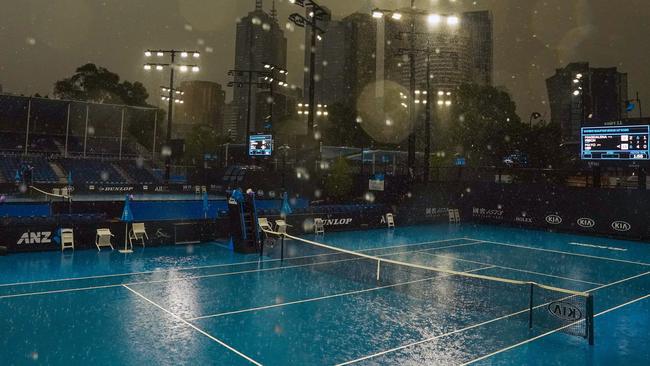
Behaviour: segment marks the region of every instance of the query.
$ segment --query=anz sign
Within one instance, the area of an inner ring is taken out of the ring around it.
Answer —
[[[36,232],[32,232],[28,231],[28,232],[23,233],[19,240],[17,241],[17,245],[34,244],[48,244],[52,243],[52,232],[48,231]]]

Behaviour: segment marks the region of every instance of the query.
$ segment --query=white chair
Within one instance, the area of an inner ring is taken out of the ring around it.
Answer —
[[[288,227],[292,227],[291,225],[287,224],[285,220],[276,220],[276,222],[277,232],[280,234],[287,234],[287,229]]]
[[[325,232],[325,224],[323,219],[321,218],[315,218],[314,221],[314,230],[315,234],[324,234]]]
[[[74,250],[74,238],[73,229],[61,229],[61,249],[62,253],[65,249],[70,249]]]
[[[201,193],[206,193],[207,191],[207,187],[205,186],[201,186]]]
[[[268,232],[272,232],[274,231],[272,227],[267,218],[258,218],[258,225],[261,230],[266,234],[268,234]]]
[[[392,213],[388,213],[387,215],[386,213],[386,219],[387,227],[390,228],[395,228],[395,225],[394,216]]]
[[[200,195],[201,193],[201,187],[199,186],[195,186],[195,193],[196,195]]]
[[[449,222],[452,223],[460,223],[460,219],[459,210],[457,209],[449,209],[448,212],[449,218]]]
[[[129,242],[132,248],[133,246],[132,240],[140,240],[142,244],[143,247],[145,247],[145,237],[148,241],[149,240],[148,236],[146,232],[144,223],[134,223],[133,222],[131,231],[129,233]]]
[[[110,229],[102,228],[104,229],[97,229],[96,232],[96,239],[95,243],[97,248],[98,248],[98,251],[101,251],[101,247],[110,247],[112,251],[113,250],[114,250],[113,246],[111,242],[111,238],[115,236],[111,233]]]

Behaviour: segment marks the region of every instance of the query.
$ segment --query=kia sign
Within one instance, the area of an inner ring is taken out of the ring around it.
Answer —
[[[563,221],[563,220],[560,216],[553,214],[551,215],[549,215],[545,217],[546,222],[552,225],[560,225]]]
[[[631,230],[632,226],[628,222],[622,221],[616,221],[611,224],[612,229],[613,229],[620,232],[626,232]]]
[[[594,220],[590,218],[581,218],[577,220],[577,223],[580,227],[585,228],[593,228],[595,225],[595,220]]]
[[[581,311],[577,306],[567,302],[557,301],[549,304],[547,308],[550,313],[555,317],[563,321],[568,322],[573,322],[578,321],[582,319],[583,315]]]

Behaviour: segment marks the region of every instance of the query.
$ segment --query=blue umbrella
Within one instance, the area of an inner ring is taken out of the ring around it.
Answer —
[[[289,203],[288,196],[289,195],[285,192],[283,195],[283,200],[281,208],[281,215],[284,217],[290,214],[292,214],[292,209]]]
[[[207,192],[203,192],[203,198],[202,196],[203,202],[203,204],[204,218],[208,219],[207,218],[207,217],[210,206]]]
[[[15,182],[17,182],[17,183],[21,181],[22,180],[21,175],[19,170],[17,170],[15,176]]]
[[[130,248],[129,250],[127,244],[128,236],[128,231],[129,223],[132,223],[134,221],[133,214],[130,207],[130,196],[126,194],[122,215],[120,220],[126,223],[125,229],[124,246],[124,250],[119,252],[126,253],[131,253],[132,251]]]

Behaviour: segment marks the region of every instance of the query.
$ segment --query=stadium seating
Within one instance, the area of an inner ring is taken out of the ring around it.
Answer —
[[[140,167],[138,166],[137,162],[130,160],[123,160],[115,162],[115,165],[119,166],[133,181],[142,184],[155,184],[161,182],[159,178],[154,175],[151,171],[147,169],[144,165]]]
[[[115,170],[110,162],[100,160],[86,159],[60,159],[59,161],[66,172],[67,173],[72,172],[72,179],[75,184],[125,184],[129,183]]]
[[[41,183],[54,183],[58,182],[58,178],[56,174],[52,169],[47,160],[43,157],[31,157],[25,158],[18,156],[5,155],[0,157],[0,174],[4,177],[6,182],[14,182],[16,173],[24,162],[34,167],[33,172],[33,181]]]

